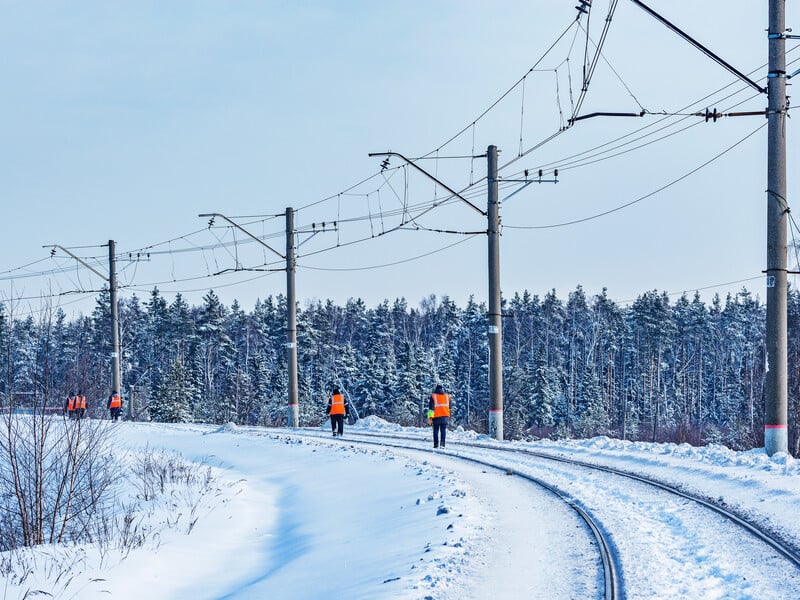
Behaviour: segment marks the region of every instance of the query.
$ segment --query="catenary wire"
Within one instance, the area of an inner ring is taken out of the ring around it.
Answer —
[[[447,146],[466,132],[491,111],[499,104],[522,83],[529,73],[535,70],[552,50],[556,47],[572,28],[576,26],[578,19],[574,19],[570,23],[543,54],[537,60],[531,68],[507,90],[466,126],[437,147],[423,156],[428,157],[438,151]]]
[[[221,247],[218,245],[215,245],[211,246],[203,247],[199,247],[192,249],[195,251],[199,251],[212,250],[215,248]],[[185,251],[190,251],[192,250],[172,249],[168,251],[164,251],[163,254],[171,254],[176,252]],[[305,208],[324,202],[325,199],[319,201],[311,203],[301,208]],[[368,181],[377,175],[378,174],[375,174],[361,181],[364,182]],[[435,205],[430,207],[432,208],[446,203],[444,202],[440,202]],[[233,244],[234,245],[238,243],[242,243],[241,241],[237,242],[235,241],[233,242],[229,242],[229,244]],[[55,270],[54,273],[64,272],[67,270],[65,269],[64,271],[59,270]],[[175,238],[175,240],[180,240],[186,236],[182,236],[179,238]],[[126,253],[124,253],[129,255],[133,252],[137,252],[135,251],[130,251]],[[356,185],[348,189],[353,189],[359,185],[360,184],[356,184]],[[488,108],[486,112],[487,112],[492,109],[494,105],[489,109]],[[276,236],[281,235],[280,233],[277,233],[273,235]],[[515,86],[513,86],[509,91],[513,90]],[[97,260],[99,260],[99,258],[95,257],[93,257]],[[481,117],[485,115],[486,113],[484,113]],[[150,246],[150,248],[151,248],[156,246]],[[383,214],[382,210],[380,214]],[[160,243],[163,245],[164,243],[165,242]],[[174,278],[172,281],[176,281]],[[86,246],[89,247],[94,247],[92,246]],[[69,270],[72,271],[71,267]],[[473,120],[473,126],[474,124],[475,120],[474,122]],[[204,230],[199,230],[202,231],[206,231]],[[452,198],[449,200],[453,200]]]
[[[761,130],[768,124],[764,123],[744,137],[710,159],[684,174],[672,180],[666,184],[651,192],[626,203],[609,210],[586,217],[565,222],[554,224],[535,226],[521,226],[503,225],[503,228],[529,230],[550,229],[574,225],[596,219],[619,211],[652,197],[686,179],[714,162],[743,143]]]
[[[379,269],[397,265],[414,261],[442,252],[448,249],[466,242],[477,236],[479,234],[473,234],[465,238],[432,251],[415,256],[383,264],[359,267],[325,268],[297,264],[298,268],[320,271],[333,271],[337,272],[348,271],[362,271]]]
[[[696,117],[697,111],[686,112],[693,107],[707,102],[716,103],[722,102],[750,89],[743,85],[726,96],[716,101],[712,100],[713,97],[738,84],[738,79],[710,93],[703,97],[688,104],[674,112],[657,112],[647,111],[647,114],[656,115],[665,115],[662,119],[647,124],[633,131],[593,147],[558,160],[543,163],[528,170],[560,168],[559,165],[609,146],[657,126],[675,116],[690,117]],[[499,167],[497,171],[502,171],[519,160],[518,156]],[[768,65],[763,64],[747,73],[751,76]],[[796,51],[800,46],[799,44],[787,50],[787,54]],[[800,58],[796,58],[786,64],[787,66],[799,62]],[[627,143],[633,143],[652,134],[647,134],[640,138],[636,138]],[[747,99],[760,97],[760,94],[754,94]],[[530,150],[540,147],[545,144],[541,143]],[[553,136],[544,141],[550,141]],[[761,80],[767,79],[763,76]],[[670,126],[666,125],[662,129]],[[519,171],[516,175],[523,171]]]

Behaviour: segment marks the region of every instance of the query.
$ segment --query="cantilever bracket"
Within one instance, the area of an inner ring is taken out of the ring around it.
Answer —
[[[429,178],[444,188],[452,194],[464,202],[483,216],[487,216],[487,212],[482,210],[465,198],[459,193],[454,190],[401,154],[396,152],[390,152],[376,153],[369,153],[368,157],[383,156],[397,156]]]
[[[632,0],[632,2],[644,10],[682,38],[694,46],[703,53],[716,62],[761,93],[767,93],[767,88],[761,86],[731,65],[683,31],[659,14],[639,0]]]

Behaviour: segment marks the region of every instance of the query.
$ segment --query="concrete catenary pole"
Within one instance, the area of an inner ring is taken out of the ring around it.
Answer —
[[[487,208],[488,226],[489,321],[488,326],[489,361],[489,391],[490,399],[489,422],[489,435],[498,440],[503,440],[503,392],[502,369],[502,328],[499,244],[500,232],[499,199],[497,175],[498,169],[498,154],[496,146],[490,145],[487,150],[488,170],[488,204]]]
[[[287,314],[286,318],[287,342],[283,345],[287,348],[288,368],[288,380],[287,389],[288,395],[287,426],[295,428],[299,426],[298,383],[296,328],[295,268],[294,221],[292,207],[287,207],[285,212],[286,226],[286,255],[282,254],[270,246],[261,239],[239,225],[230,218],[220,213],[203,213],[197,216],[202,217],[211,217],[209,228],[213,225],[214,219],[218,217],[223,219],[231,225],[284,260],[286,265],[285,269],[287,276]]]
[[[287,344],[286,342],[288,365],[288,426],[295,428],[299,427],[298,378],[296,331],[295,268],[293,208],[287,207],[285,213],[286,221],[286,254],[287,294]]]
[[[110,304],[112,327],[112,391],[122,394],[122,387],[120,364],[120,353],[119,330],[116,269],[115,248],[115,244],[114,240],[109,240],[108,244],[109,248],[109,280]]]
[[[785,0],[769,0],[768,52],[768,108],[767,213],[766,332],[767,358],[765,413],[765,450],[768,455],[788,451],[787,406],[787,223],[788,206],[786,179],[786,113],[787,107],[785,69]]]

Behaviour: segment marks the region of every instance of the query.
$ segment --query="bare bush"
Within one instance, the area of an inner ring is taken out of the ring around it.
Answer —
[[[216,480],[211,466],[188,462],[178,453],[162,451],[147,451],[139,455],[130,470],[129,479],[136,489],[141,500],[148,501],[158,497],[168,495],[174,499],[177,505],[186,507],[189,511],[190,522],[187,533],[191,531],[197,520],[197,510],[203,498],[209,493],[216,490]],[[179,512],[176,516],[175,526],[183,515]]]
[[[216,488],[212,467],[190,463],[175,453],[147,451],[136,455],[113,456],[115,424],[89,419],[68,419],[56,409],[63,394],[64,382],[54,375],[54,347],[52,339],[52,312],[45,306],[37,323],[31,317],[25,322],[26,344],[17,344],[8,333],[14,326],[12,309],[6,316],[0,308],[0,369],[4,370],[0,385],[0,581],[0,598],[80,597],[82,587],[102,580],[84,580],[80,571],[125,559],[131,551],[146,545],[158,548],[164,528],[179,527],[188,534],[196,525],[202,500]],[[164,522],[164,513],[173,515]]]
[[[19,415],[10,413],[3,416],[3,430],[0,439],[0,489],[9,490],[0,499],[3,526],[0,532],[0,551],[9,550],[22,546],[33,546],[45,543],[91,542],[97,532],[94,524],[108,509],[111,498],[110,491],[120,472],[111,451],[110,429],[97,421],[68,421],[60,417],[37,415]]]
[[[109,492],[119,473],[112,456],[111,429],[96,421],[79,419],[67,419],[58,411],[52,411],[61,403],[53,399],[61,396],[62,383],[55,374],[58,360],[56,348],[57,336],[52,324],[59,318],[48,303],[43,304],[37,321],[30,317],[18,325],[14,318],[14,302],[8,302],[0,313],[0,337],[3,341],[3,355],[0,363],[5,367],[3,393],[0,397],[0,505],[0,551],[46,544],[91,542],[95,535],[98,516],[102,518],[111,499]],[[11,332],[18,330],[20,335],[12,336]]]

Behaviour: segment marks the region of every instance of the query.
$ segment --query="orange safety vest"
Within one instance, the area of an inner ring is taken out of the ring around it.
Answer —
[[[69,396],[67,400],[67,411],[72,411],[76,409],[76,398],[72,396]]]
[[[433,400],[434,410],[433,418],[442,417],[450,417],[450,395],[445,393],[441,394],[432,393],[431,396]]]
[[[110,401],[109,408],[113,409],[114,408],[121,408],[122,404],[122,401],[120,395],[116,394],[112,396]]]
[[[78,409],[86,409],[86,397],[84,396],[77,396],[76,401],[75,408]]]
[[[330,415],[345,414],[345,402],[343,394],[335,394],[331,396],[331,400]]]

